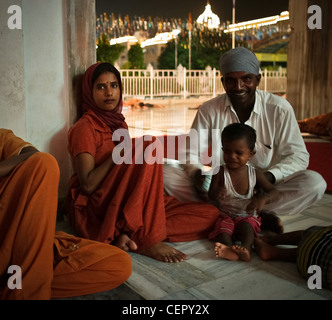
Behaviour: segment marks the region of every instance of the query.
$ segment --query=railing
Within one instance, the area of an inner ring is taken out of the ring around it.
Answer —
[[[176,97],[184,98],[203,96],[215,96],[225,92],[221,82],[221,76],[219,70],[208,68],[205,70],[187,70],[180,65],[177,70],[169,70],[153,69],[150,65],[147,69],[135,70],[126,70],[118,68],[121,74],[123,85],[123,93],[124,97],[138,97],[143,98]],[[270,71],[264,70],[262,73],[262,78],[258,89],[275,93],[285,93],[287,88],[287,75],[285,71]]]

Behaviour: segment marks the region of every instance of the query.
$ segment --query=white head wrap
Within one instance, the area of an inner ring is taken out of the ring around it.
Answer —
[[[231,72],[244,72],[251,73],[257,75],[260,73],[259,61],[258,60],[254,53],[247,49],[243,47],[237,47],[233,49],[226,52],[220,59],[219,65],[222,75],[225,75]]]

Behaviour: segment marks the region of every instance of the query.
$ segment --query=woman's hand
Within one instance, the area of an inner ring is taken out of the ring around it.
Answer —
[[[9,175],[11,172],[13,170],[20,164],[23,162],[35,153],[40,151],[35,148],[31,146],[29,146],[22,149],[19,155],[15,155],[5,160],[1,161],[0,162],[0,178]]]
[[[114,163],[111,155],[100,165],[97,168],[95,165],[95,160],[93,156],[88,153],[82,153],[77,156],[75,160],[75,164],[78,177],[81,187],[82,191],[88,195],[91,195],[97,189],[104,179],[108,173],[114,165]]]

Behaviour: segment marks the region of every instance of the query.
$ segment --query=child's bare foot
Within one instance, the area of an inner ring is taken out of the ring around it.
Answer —
[[[259,257],[263,260],[267,261],[269,260],[273,260],[275,257],[274,253],[275,251],[275,247],[272,246],[266,242],[259,238],[255,238],[254,241],[255,250]]]
[[[137,246],[135,242],[129,238],[129,236],[125,234],[121,234],[112,244],[125,251],[135,251],[137,250]]]
[[[274,232],[278,234],[282,234],[284,232],[284,228],[282,222],[280,218],[276,216],[277,215],[273,212],[268,212],[262,211],[258,214],[260,215],[262,224],[261,229],[264,230],[268,230]]]
[[[232,248],[238,255],[240,260],[248,262],[251,260],[251,256],[250,251],[246,248],[242,246],[238,245],[233,245]]]
[[[164,262],[175,263],[182,262],[187,259],[187,255],[166,244],[162,242],[156,244],[149,248],[139,251],[139,253],[147,256],[154,259]]]
[[[217,242],[215,243],[215,247],[214,249],[216,257],[218,257],[226,259],[231,261],[235,261],[239,260],[239,257],[237,253],[230,247],[221,243]]]

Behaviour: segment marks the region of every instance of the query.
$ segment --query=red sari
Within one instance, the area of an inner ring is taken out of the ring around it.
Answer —
[[[122,114],[122,88],[120,74],[113,72],[118,79],[120,91],[120,99],[118,105],[112,110],[100,110],[93,99],[93,80],[94,73],[101,64],[97,63],[89,67],[85,73],[83,80],[82,93],[82,108],[85,113],[68,132],[68,148],[73,163],[74,173],[71,178],[67,204],[67,214],[71,223],[82,237],[106,243],[110,243],[123,233],[127,234],[138,246],[138,252],[165,240],[173,242],[194,240],[207,237],[214,225],[219,215],[218,209],[211,205],[200,203],[181,203],[174,198],[164,196],[163,181],[162,154],[156,150],[155,154],[147,152],[150,148],[161,150],[161,143],[153,137],[153,141],[148,141],[144,138],[128,139],[131,143],[131,163],[115,164],[94,193],[88,197],[81,190],[75,167],[75,158],[82,153],[88,153],[94,157],[96,167],[116,152],[113,137],[118,128],[126,131],[128,127]],[[135,159],[144,158],[139,165]],[[155,155],[159,159],[154,159]]]
[[[138,245],[139,251],[162,241],[176,242],[181,241],[188,241],[206,238],[213,227],[219,215],[218,209],[211,205],[197,202],[187,203],[180,202],[173,197],[165,197],[163,189],[163,170],[161,162],[161,143],[155,138],[148,142],[143,138],[132,139],[132,163],[117,164],[109,172],[99,187],[92,195],[88,196],[82,193],[74,164],[75,157],[82,153],[88,153],[94,157],[96,166],[100,165],[105,159],[111,155],[115,145],[112,139],[113,134],[108,126],[92,111],[87,111],[83,116],[70,130],[68,134],[69,145],[68,149],[73,161],[74,173],[70,181],[70,191],[68,197],[68,216],[72,224],[81,236],[106,243],[110,243],[122,233],[126,233]],[[142,164],[135,163],[135,158],[140,158],[144,152],[144,160]],[[159,151],[149,155],[148,147]]]

